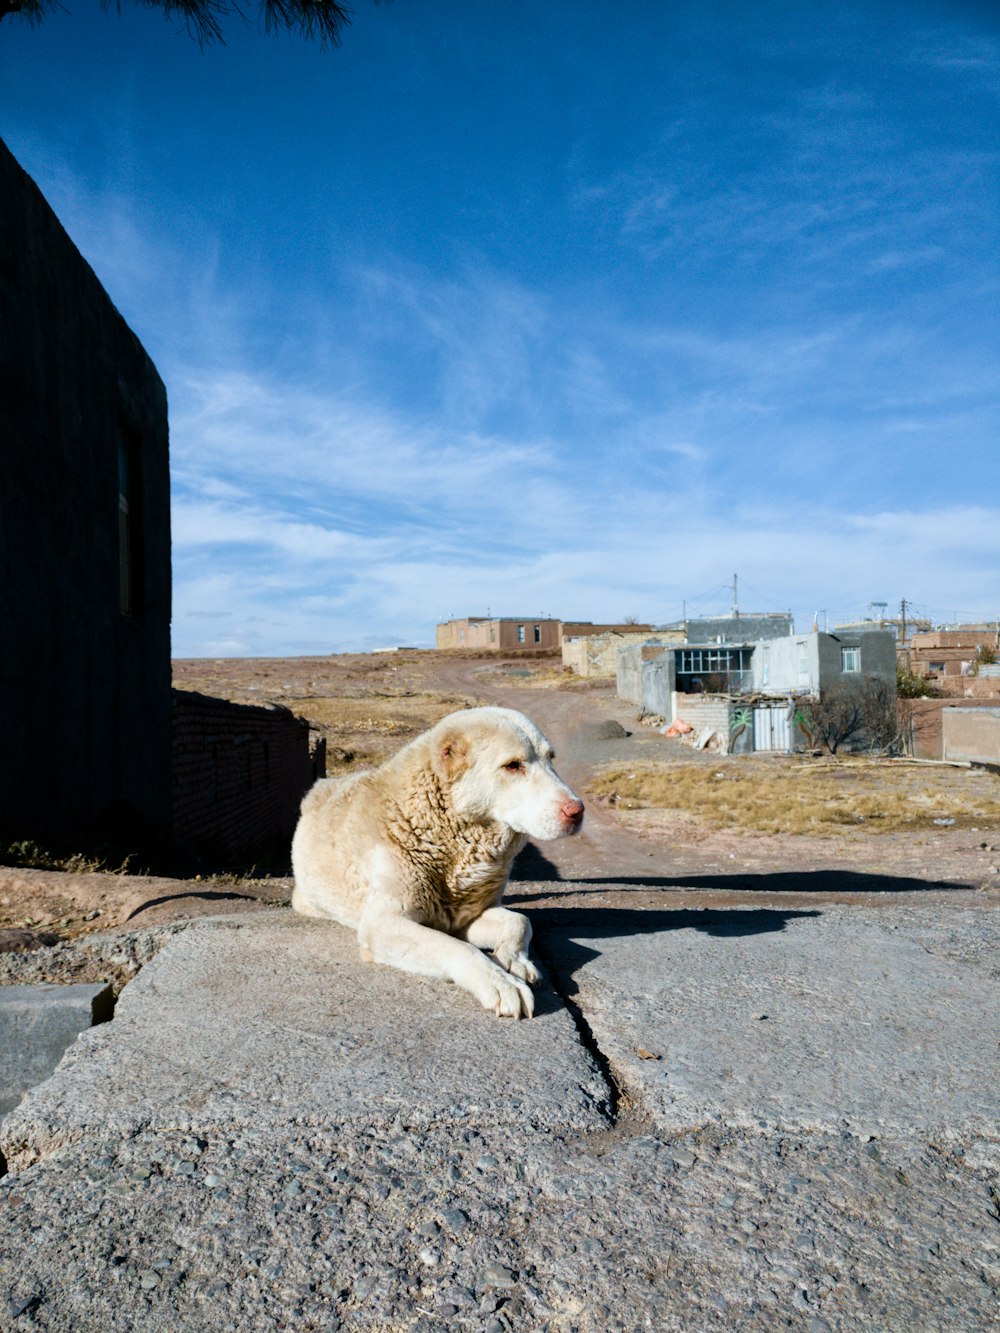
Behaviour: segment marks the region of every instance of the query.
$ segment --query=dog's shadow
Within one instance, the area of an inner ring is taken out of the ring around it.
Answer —
[[[771,909],[691,909],[679,908],[646,910],[608,907],[551,907],[529,911],[534,933],[533,945],[550,981],[562,997],[569,998],[577,994],[576,974],[590,962],[601,956],[604,950],[590,947],[582,941],[590,939],[604,942],[618,938],[692,929],[717,938],[735,938],[783,931],[791,920],[822,916],[819,910]],[[543,992],[537,996],[536,1012],[543,1013],[559,1008],[559,1004]]]

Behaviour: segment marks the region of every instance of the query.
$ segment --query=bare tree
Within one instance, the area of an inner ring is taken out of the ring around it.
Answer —
[[[842,681],[821,692],[819,698],[805,705],[802,711],[808,719],[810,734],[825,746],[831,754],[835,754],[840,746],[860,734],[863,722],[863,697],[859,682],[848,682]]]
[[[292,30],[308,38],[318,38],[322,44],[338,45],[351,18],[350,9],[335,0],[259,0],[259,12],[265,31]],[[162,10],[167,17],[181,19],[189,32],[201,44],[224,41],[222,23],[233,15],[246,20],[247,15],[239,0],[136,0]],[[12,13],[34,25],[53,11],[64,7],[59,0],[0,0],[0,19]],[[111,8],[111,0],[101,0],[105,9]],[[116,1],[120,11],[121,0]]]
[[[898,717],[895,682],[870,675],[859,679],[843,679],[822,692],[819,698],[803,705],[800,710],[800,726],[812,743],[821,742],[832,755],[849,742],[864,739],[872,749],[888,754],[900,748],[900,721]]]
[[[897,753],[902,749],[901,724],[897,701],[896,682],[877,676],[867,676],[862,683],[863,732],[872,749],[883,754]]]

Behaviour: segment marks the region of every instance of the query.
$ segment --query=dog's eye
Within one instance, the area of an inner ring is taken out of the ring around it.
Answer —
[[[522,760],[515,759],[508,762],[503,765],[504,770],[511,773],[519,773],[524,771],[524,764]]]

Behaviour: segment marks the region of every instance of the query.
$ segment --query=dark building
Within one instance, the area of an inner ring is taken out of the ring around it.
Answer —
[[[156,369],[32,181],[0,142],[0,732],[0,824],[24,837],[51,829],[88,829],[104,822],[169,835],[171,822],[170,559],[167,395]]]
[[[309,723],[282,707],[244,705],[190,691],[173,690],[173,718],[174,835],[178,843],[216,861],[231,862],[254,853],[267,855],[290,845],[302,797],[317,778],[325,775],[325,742],[319,740],[311,749]]]
[[[691,618],[656,627],[661,632],[682,632],[687,643],[694,644],[724,643],[729,644],[751,643],[763,640],[784,638],[795,632],[792,613],[767,613],[745,612],[713,618]]]

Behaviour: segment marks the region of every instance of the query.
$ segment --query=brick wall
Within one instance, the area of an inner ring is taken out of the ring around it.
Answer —
[[[724,753],[728,752],[730,729],[730,701],[728,697],[705,694],[674,694],[674,717],[682,719],[691,725],[696,736],[708,730],[715,732],[717,739],[712,745],[713,749],[717,748]]]
[[[246,706],[192,692],[173,690],[173,763],[174,837],[177,842],[208,856],[237,857],[290,842],[303,795],[326,767],[321,748],[311,753],[308,722],[277,706]]]

